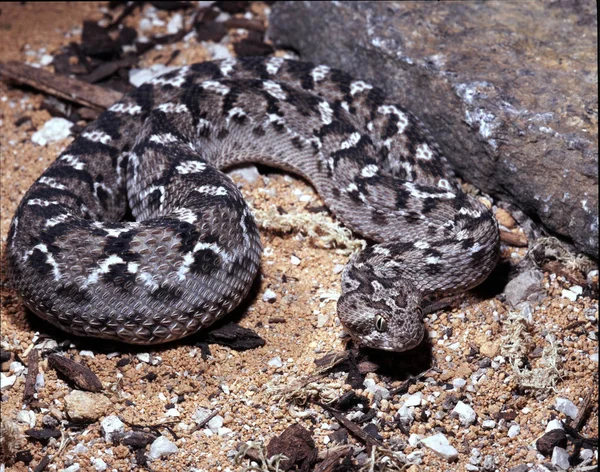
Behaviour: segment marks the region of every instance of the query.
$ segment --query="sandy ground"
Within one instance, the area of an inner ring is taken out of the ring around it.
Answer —
[[[51,439],[46,445],[18,436],[11,450],[31,452],[30,471],[48,454],[52,458],[48,470],[102,470],[100,458],[111,471],[137,470],[136,454],[128,447],[105,441],[102,420],[117,415],[130,431],[133,425],[149,425],[176,445],[179,451],[147,464],[151,471],[242,470],[249,462],[232,462],[240,442],[267,441],[296,422],[310,430],[320,451],[332,447],[329,435],[341,426],[315,404],[295,405],[273,393],[297,383],[318,371],[313,361],[331,351],[343,351],[346,342],[335,313],[335,296],[340,293],[339,270],[349,257],[349,250],[319,247],[319,241],[296,232],[280,235],[264,230],[261,238],[265,249],[261,276],[253,296],[231,319],[255,331],[267,341],[264,347],[243,352],[213,345],[210,358],[204,361],[193,337],[178,343],[144,349],[74,339],[65,354],[88,365],[102,381],[108,406],[94,422],[75,428],[68,420],[65,398],[74,389],[42,360],[43,386],[38,389],[36,407],[23,407],[24,372],[21,368],[31,347],[51,338],[60,343],[70,338],[25,312],[17,296],[7,285],[2,265],[1,349],[12,353],[11,362],[3,363],[3,375],[16,377],[14,384],[2,388],[2,426],[9,422],[21,432],[31,427],[40,428],[58,419],[62,438]],[[507,470],[521,464],[548,464],[552,461],[535,451],[535,443],[552,419],[569,419],[556,409],[557,398],[567,398],[580,408],[587,394],[594,400],[590,417],[580,432],[585,437],[598,437],[597,378],[597,301],[578,295],[574,301],[561,296],[572,285],[563,277],[547,273],[542,284],[547,297],[532,308],[532,324],[512,320],[508,306],[497,299],[468,294],[459,308],[428,317],[429,340],[416,351],[390,356],[389,365],[409,366],[366,375],[378,386],[391,391],[410,375],[435,367],[404,393],[377,400],[375,422],[387,446],[401,451],[415,460],[410,470]],[[1,130],[1,239],[4,246],[10,220],[24,192],[72,138],[41,147],[31,142],[32,133],[51,117],[39,107],[44,95],[0,82]],[[102,19],[103,2],[71,4],[57,3],[2,4],[0,59],[33,62],[78,38],[83,19]],[[247,199],[258,210],[271,211],[277,205],[291,214],[310,215],[305,208],[323,205],[313,189],[301,180],[275,172],[252,183],[237,178]],[[530,369],[544,369],[547,380],[556,372],[556,387],[524,389],[521,377],[511,364],[509,342],[526,344],[528,353],[537,350],[539,356],[530,356]],[[142,66],[166,60],[172,47],[182,50],[173,65],[210,59],[210,52],[192,40],[146,54]],[[319,377],[308,389],[323,400],[337,397],[350,389],[341,374]],[[425,438],[441,431],[458,451],[458,460],[451,463],[416,442],[416,435]],[[464,424],[443,405],[454,397],[470,405],[477,415],[474,424]],[[411,393],[420,399],[411,411],[415,419],[407,435],[398,428],[396,419]],[[204,408],[222,417],[221,427],[195,429]],[[526,251],[503,247],[503,259],[520,260]],[[28,471],[24,462],[7,463],[6,470]],[[542,364],[549,356],[559,364],[557,372]],[[277,295],[273,303],[262,300],[267,288]],[[356,390],[373,400],[374,388]],[[25,115],[32,120],[18,127],[14,123]],[[140,14],[127,20],[136,26]],[[168,22],[169,13],[157,12]]]

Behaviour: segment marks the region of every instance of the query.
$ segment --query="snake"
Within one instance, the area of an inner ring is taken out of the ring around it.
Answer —
[[[277,57],[249,58],[209,61],[180,67],[147,81],[101,113],[97,119],[84,128],[26,192],[13,217],[7,240],[8,275],[12,285],[30,311],[62,330],[75,335],[146,345],[168,342],[188,336],[224,317],[245,299],[260,268],[261,242],[256,222],[237,185],[222,171],[246,163],[259,163],[296,174],[312,185],[330,211],[346,226],[370,242],[351,258],[341,273],[341,292],[336,312],[345,331],[361,346],[396,352],[414,348],[424,339],[424,310],[433,299],[467,291],[486,279],[499,258],[499,229],[492,210],[464,192],[439,147],[421,121],[375,85],[328,66]]]

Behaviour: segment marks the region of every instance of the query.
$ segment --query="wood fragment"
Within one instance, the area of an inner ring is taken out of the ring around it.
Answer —
[[[75,79],[69,77],[56,75],[41,69],[36,68],[17,62],[12,61],[10,62],[0,63],[0,74],[5,80],[8,79],[20,84],[24,84],[46,93],[62,98],[75,103],[101,111],[107,108],[122,98],[123,94],[119,92],[94,85]]]
[[[588,391],[585,396],[582,405],[579,409],[577,415],[573,421],[572,425],[575,430],[580,431],[585,424],[586,421],[591,410],[592,404],[592,397],[591,392]]]
[[[81,389],[93,392],[99,392],[103,390],[102,384],[96,375],[87,367],[81,364],[71,360],[64,356],[53,354],[48,357],[49,365],[54,369],[62,374]]]
[[[501,230],[500,233],[500,240],[510,246],[519,247],[528,247],[528,242],[527,238],[523,235],[517,233],[509,232]]]
[[[49,465],[51,460],[49,455],[45,455],[35,468],[33,472],[41,472],[45,470],[48,465]]]
[[[318,463],[315,468],[315,472],[333,472],[337,470],[344,470],[339,467],[343,465],[343,460],[349,461],[354,452],[352,446],[345,445],[335,448],[328,449],[319,452],[318,458],[321,462]]]
[[[25,381],[25,385],[23,395],[23,403],[28,404],[34,398],[36,381],[39,370],[39,352],[37,349],[33,349],[30,353],[27,360],[27,368],[28,370]]]

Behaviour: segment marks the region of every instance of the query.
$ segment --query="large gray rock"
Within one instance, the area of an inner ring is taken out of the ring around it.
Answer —
[[[488,193],[515,203],[526,212],[537,217],[549,230],[572,240],[580,250],[598,258],[598,237],[597,26],[595,1],[587,0],[578,1],[548,0],[541,2],[279,2],[273,5],[268,35],[277,46],[294,48],[305,59],[337,67],[383,87],[427,124],[458,173]]]

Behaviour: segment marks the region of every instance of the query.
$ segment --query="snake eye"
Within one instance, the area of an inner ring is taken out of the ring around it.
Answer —
[[[381,332],[385,332],[387,329],[387,323],[385,319],[380,315],[377,315],[375,319],[375,326],[377,331]]]

